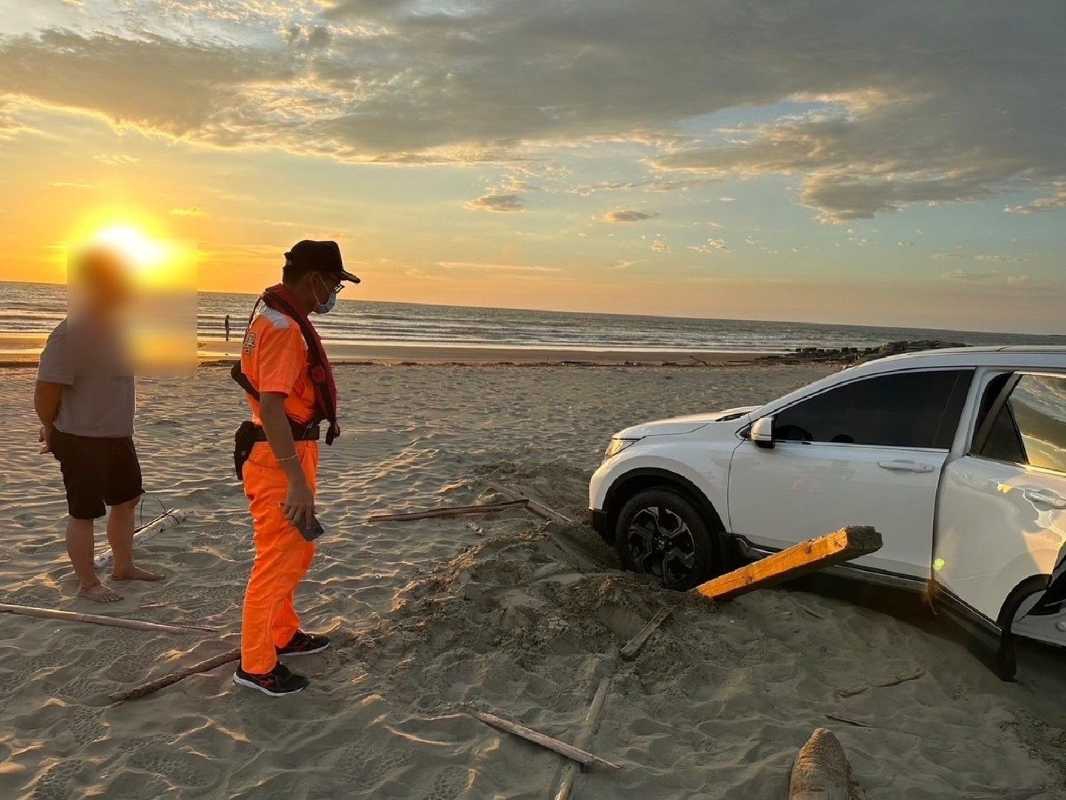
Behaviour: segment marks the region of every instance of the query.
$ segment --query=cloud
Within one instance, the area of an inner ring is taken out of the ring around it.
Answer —
[[[467,202],[464,206],[469,210],[477,210],[495,212],[520,212],[525,210],[524,200],[521,195],[512,193],[506,194],[488,194]]]
[[[1024,186],[1038,192],[1066,179],[1066,90],[1062,0],[1031,0],[1021,15],[1010,3],[908,0],[884,3],[657,0],[520,3],[489,0],[438,7],[410,0],[344,0],[290,4],[245,0],[168,0],[164,7],[232,23],[232,40],[193,38],[205,25],[172,23],[170,37],[136,28],[137,21],[161,19],[142,3],[125,19],[128,27],[98,34],[56,30],[0,38],[0,92],[107,117],[111,122],[219,146],[272,147],[344,160],[386,163],[521,162],[551,146],[578,143],[633,143],[659,171],[654,184],[784,175],[803,183],[799,199],[828,223],[865,218],[913,205],[981,200]],[[726,109],[771,107],[784,101],[799,103],[802,112],[709,136],[688,122]],[[1047,198],[1010,209],[1015,214],[1061,207],[1057,188]]]
[[[1005,274],[997,271],[979,272],[968,271],[963,269],[956,269],[942,275],[944,279],[969,283],[987,285],[993,285],[997,287],[1019,289],[1030,289],[1043,290],[1047,285],[1034,282],[1028,274]]]
[[[204,215],[204,213],[199,207],[188,207],[184,208],[174,208],[170,209],[169,213],[174,216],[185,217],[199,217]]]
[[[642,221],[654,218],[658,215],[653,212],[650,213],[637,210],[616,210],[605,213],[600,219],[604,222],[611,223],[626,223]]]
[[[1027,204],[1010,206],[1004,209],[1007,213],[1018,214],[1030,214],[1060,210],[1066,207],[1066,182],[1055,182],[1053,186],[1055,191],[1052,195],[1036,199]]]
[[[671,253],[671,249],[668,243],[664,240],[660,238],[655,238],[650,245],[650,249],[654,252],[661,254],[667,254]]]
[[[705,242],[699,245],[689,246],[688,249],[704,255],[710,255],[722,252],[730,252],[730,249],[722,239],[708,238]]]
[[[555,267],[528,265],[500,264],[494,263],[460,262],[443,261],[438,262],[438,266],[445,269],[460,270],[477,270],[510,272],[551,273],[559,273],[562,269]]]
[[[126,166],[138,163],[140,158],[119,153],[117,154],[97,154],[93,156],[94,160],[108,166]]]

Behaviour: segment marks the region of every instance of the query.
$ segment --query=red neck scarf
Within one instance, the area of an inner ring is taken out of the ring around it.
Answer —
[[[316,403],[319,419],[329,421],[329,426],[326,436],[326,443],[330,445],[339,433],[337,425],[337,392],[333,372],[326,352],[319,335],[307,316],[300,308],[300,303],[288,287],[280,283],[265,290],[261,299],[265,305],[294,319],[300,328],[308,348],[308,354],[310,365],[309,374],[316,391]]]

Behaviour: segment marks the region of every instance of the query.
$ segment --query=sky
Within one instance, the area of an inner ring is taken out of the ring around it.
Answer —
[[[300,238],[335,239],[363,283],[352,292],[362,299],[727,318],[772,319],[1066,334],[1066,4],[1058,0],[1028,2],[812,0],[329,0],[0,0],[0,280],[63,281],[66,249],[110,224],[132,225],[191,254],[203,289],[254,292],[276,281],[285,250]]]

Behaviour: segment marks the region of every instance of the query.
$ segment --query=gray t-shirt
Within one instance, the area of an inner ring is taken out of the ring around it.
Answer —
[[[61,404],[55,423],[57,429],[68,434],[91,437],[132,437],[135,406],[135,386],[134,377],[125,357],[120,337],[100,325],[89,322],[79,323],[64,320],[52,332],[40,357],[37,381],[63,385]]]

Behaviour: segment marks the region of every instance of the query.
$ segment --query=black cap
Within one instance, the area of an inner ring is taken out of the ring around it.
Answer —
[[[285,253],[285,266],[299,273],[316,272],[324,273],[342,281],[346,280],[355,283],[360,283],[360,279],[355,275],[346,271],[343,266],[339,247],[335,241],[322,241],[302,240],[293,246],[291,250]]]

